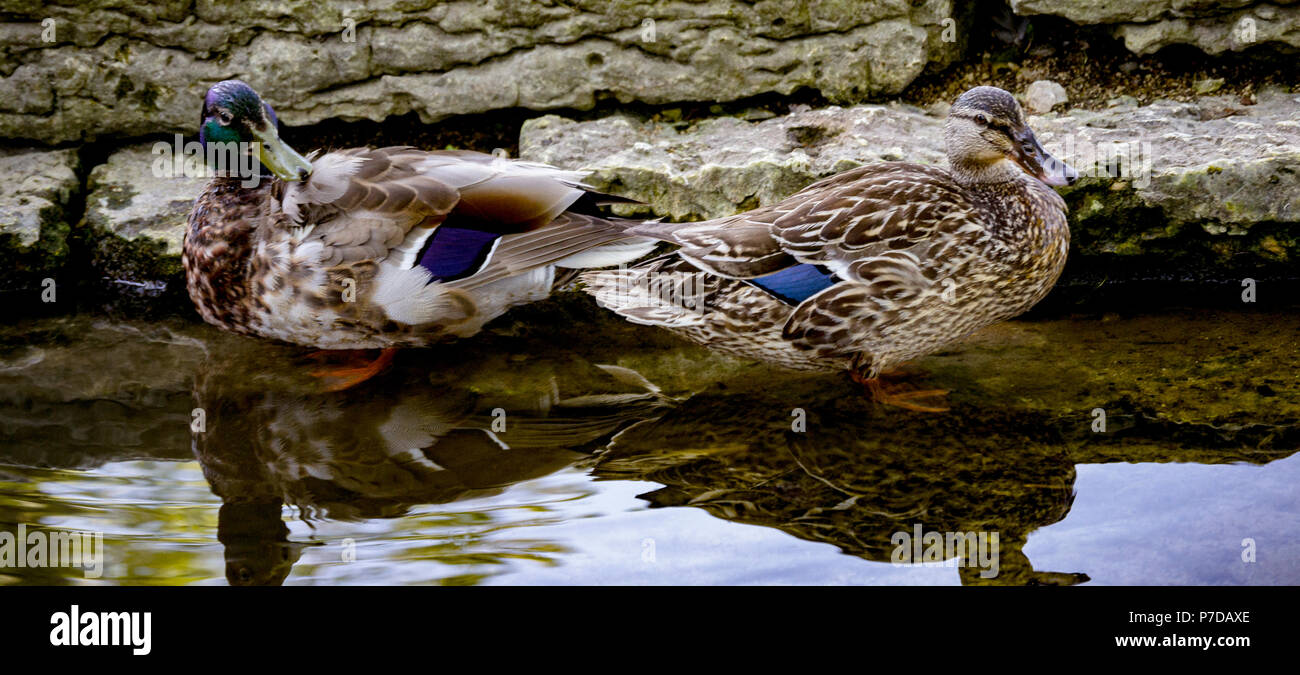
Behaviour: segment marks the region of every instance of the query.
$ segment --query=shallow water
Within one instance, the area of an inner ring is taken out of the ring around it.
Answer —
[[[103,574],[95,579],[77,567],[1,567],[0,584],[562,584],[566,583],[703,584],[1300,584],[1300,375],[1300,316],[1199,310],[1160,316],[1088,317],[1012,322],[915,364],[923,386],[950,388],[948,414],[916,413],[872,404],[844,377],[794,375],[714,355],[642,328],[521,330],[508,326],[455,346],[401,353],[391,371],[349,391],[325,394],[308,372],[323,366],[298,349],[230,335],[187,321],[132,323],[77,317],[25,321],[0,332],[0,532],[71,530],[103,533]],[[997,577],[970,555],[927,563],[899,554],[895,533],[997,533]]]

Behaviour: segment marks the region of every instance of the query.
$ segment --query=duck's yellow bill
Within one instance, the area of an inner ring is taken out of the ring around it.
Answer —
[[[282,141],[273,126],[264,132],[255,132],[260,144],[259,156],[260,162],[277,177],[285,181],[296,181],[303,180],[312,172],[312,166],[309,161]]]

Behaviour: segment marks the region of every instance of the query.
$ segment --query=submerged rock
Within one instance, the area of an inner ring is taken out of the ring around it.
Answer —
[[[465,397],[478,399],[483,409],[518,409],[563,397],[656,392],[681,401],[704,391],[738,400],[757,395],[782,403],[739,407],[750,423],[790,429],[792,406],[850,411],[857,423],[843,430],[862,439],[861,428],[914,422],[919,443],[944,420],[972,420],[1000,433],[1051,433],[1058,441],[1087,446],[1075,461],[1265,461],[1300,449],[1300,377],[1296,373],[1298,315],[1241,310],[1111,318],[1014,321],[987,328],[950,349],[918,360],[911,384],[948,389],[952,413],[931,416],[873,404],[845,375],[794,373],[708,351],[652,327],[628,325],[609,315],[593,321],[602,337],[592,341],[590,324],[563,324],[525,336],[492,329],[477,338],[428,349],[403,350],[389,371],[346,392],[326,393],[310,372],[322,366],[299,347],[229,334],[209,326],[181,320],[112,322],[81,316],[26,321],[0,330],[0,443],[10,459],[19,452],[48,459],[0,462],[27,465],[81,466],[145,455],[189,460],[195,387],[207,397],[207,423],[214,424],[223,405],[230,409],[232,426],[240,430],[240,417],[266,414],[263,398],[312,399],[321,410],[357,408],[412,388],[443,390],[452,409]],[[747,432],[740,427],[725,436],[740,442]],[[607,399],[591,398],[593,413]],[[354,429],[337,424],[339,434]]]

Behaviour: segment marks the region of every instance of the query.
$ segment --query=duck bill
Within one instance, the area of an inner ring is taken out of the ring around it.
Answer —
[[[1052,155],[1042,148],[1032,131],[1026,128],[1016,138],[1018,148],[1012,159],[1027,173],[1049,186],[1063,186],[1073,184],[1078,178],[1078,172],[1072,167]]]
[[[280,139],[274,126],[268,126],[268,130],[255,133],[260,146],[259,157],[261,163],[277,177],[285,181],[297,181],[305,179],[312,172],[312,165],[308,160],[286,144]]]

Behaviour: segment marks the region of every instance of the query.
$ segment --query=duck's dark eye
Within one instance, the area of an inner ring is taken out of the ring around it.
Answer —
[[[978,113],[974,116],[974,120],[981,126],[987,127],[990,121],[988,116],[982,113]]]
[[[232,121],[233,117],[232,117],[231,113],[225,110],[220,110],[217,114],[218,121],[224,126],[228,126]]]

